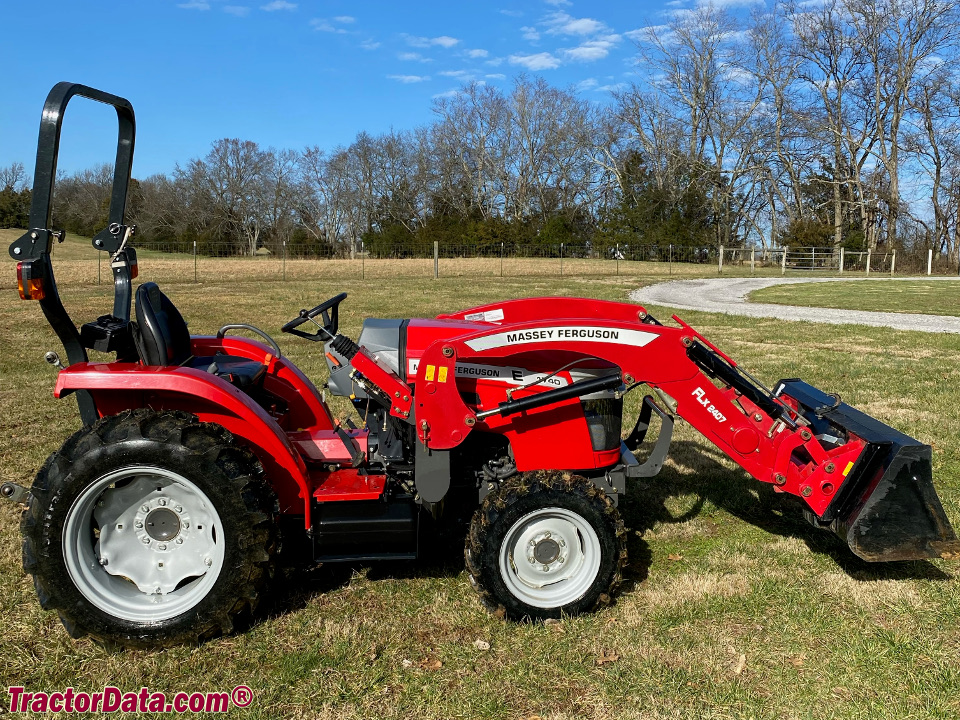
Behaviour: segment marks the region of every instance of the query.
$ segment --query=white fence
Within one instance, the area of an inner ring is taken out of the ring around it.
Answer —
[[[721,245],[717,256],[719,274],[734,267],[741,272],[748,267],[751,273],[763,268],[779,267],[782,276],[794,272],[800,273],[873,274],[894,275],[898,273],[911,275],[957,273],[957,268],[948,267],[945,259],[939,255],[935,257],[932,248],[924,254],[902,254],[898,260],[897,249],[873,251],[852,251],[841,248],[791,247],[771,248],[725,248]]]

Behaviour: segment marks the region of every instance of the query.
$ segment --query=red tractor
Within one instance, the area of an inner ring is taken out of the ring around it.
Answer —
[[[416,558],[445,531],[466,526],[465,566],[486,607],[512,618],[549,618],[584,612],[611,599],[626,559],[625,532],[617,507],[629,479],[654,476],[667,458],[675,416],[681,416],[754,478],[800,498],[812,524],[838,533],[858,556],[870,561],[947,557],[960,547],[931,482],[931,449],[798,379],[782,380],[768,390],[693,328],[678,320],[667,327],[637,305],[581,299],[537,298],[501,302],[428,319],[367,319],[356,342],[338,331],[338,312],[344,293],[300,313],[281,330],[322,346],[329,369],[328,391],[349,398],[359,415],[359,427],[335,421],[314,384],[286,358],[270,335],[250,325],[226,325],[214,337],[192,336],[173,302],[151,281],[136,288],[134,319],[130,314],[137,260],[123,216],[134,144],[134,114],[128,101],[82,86],[62,83],[50,91],[41,122],[30,231],[11,245],[21,298],[37,300],[65,348],[68,364],[59,371],[54,395],[76,397],[84,425],[47,459],[30,490],[7,483],[2,494],[27,504],[22,521],[24,570],[32,575],[42,606],[57,611],[69,632],[124,646],[153,647],[200,640],[231,629],[236,616],[253,609],[272,577],[280,548],[312,564]],[[63,234],[48,228],[62,111],[75,94],[116,106],[121,128],[108,227],[92,240],[96,250],[109,253],[116,291],[113,312],[76,328],[60,301],[51,263],[52,242]],[[644,384],[651,390],[631,431],[622,433],[623,396]],[[636,457],[653,415],[660,419],[659,437],[643,463]],[[88,362],[88,348],[116,356],[111,362]],[[238,329],[258,334],[263,342],[229,334]]]

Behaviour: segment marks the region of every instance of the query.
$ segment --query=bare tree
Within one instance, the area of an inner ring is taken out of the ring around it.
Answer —
[[[28,177],[23,164],[19,162],[12,162],[10,165],[0,168],[0,190],[8,189],[18,192],[26,187],[28,183]]]
[[[267,178],[267,170],[272,162],[272,153],[261,150],[255,142],[236,139],[224,139],[214,142],[211,150],[203,161],[197,160],[191,163],[191,175],[198,191],[206,192],[212,200],[215,213],[214,221],[230,236],[242,240],[249,254],[255,254],[260,243],[262,233],[269,220],[269,200]]]
[[[469,83],[452,97],[438,99],[434,104],[434,112],[439,118],[433,128],[431,140],[439,171],[439,199],[465,217],[475,209],[484,219],[503,210],[502,184],[496,181],[506,163],[504,139],[508,132],[509,114],[506,100],[501,92],[493,86]]]
[[[844,6],[857,42],[869,59],[864,90],[865,102],[872,112],[878,140],[872,149],[887,177],[887,209],[886,226],[892,243],[896,240],[901,204],[900,182],[902,126],[911,107],[911,90],[916,85],[923,85],[924,77],[935,71],[940,62],[939,53],[954,49],[959,28],[956,0],[844,0]]]
[[[353,246],[350,242],[357,234],[350,232],[350,208],[356,205],[347,171],[349,159],[345,149],[337,148],[329,155],[315,145],[305,150],[300,156],[299,173],[298,213],[305,229],[317,239],[334,246],[349,242],[352,257]]]

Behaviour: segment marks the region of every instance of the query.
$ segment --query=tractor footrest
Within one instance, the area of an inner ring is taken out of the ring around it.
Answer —
[[[362,474],[356,470],[346,469],[327,473],[311,473],[312,481],[316,476],[316,488],[313,493],[314,500],[318,502],[339,502],[353,500],[375,500],[381,498],[383,494],[386,480],[386,476],[381,474]]]
[[[335,430],[300,431],[287,433],[287,436],[306,463],[333,464],[354,466],[357,461],[358,454],[365,457],[367,452],[368,431],[357,429],[346,430],[340,427],[340,434]],[[352,447],[348,447],[341,434],[352,440]]]

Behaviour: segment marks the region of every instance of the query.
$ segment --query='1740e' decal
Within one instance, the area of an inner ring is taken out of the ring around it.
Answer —
[[[537,373],[520,367],[457,363],[456,368],[456,374],[458,378],[467,378],[505,383],[515,385],[522,385],[542,379],[549,373]],[[564,377],[554,376],[545,380],[542,384],[553,387],[566,387],[569,383]],[[419,364],[419,359],[408,359],[408,378],[412,379],[418,374]]]
[[[525,385],[536,382],[548,387],[565,387],[571,383],[567,378],[561,375],[557,375],[547,378],[548,373],[533,371],[525,368],[512,366],[500,366],[470,363],[456,363],[456,376],[460,378],[499,382],[514,385]],[[604,373],[604,371],[572,370],[568,372],[573,381],[596,377]],[[408,362],[408,379],[412,381],[417,376],[420,363],[419,359],[410,358]]]
[[[521,330],[505,331],[465,341],[465,345],[476,351],[481,351],[508,346],[534,343],[553,342],[598,342],[639,347],[644,346],[657,338],[657,334],[639,330],[593,326],[556,326]]]

